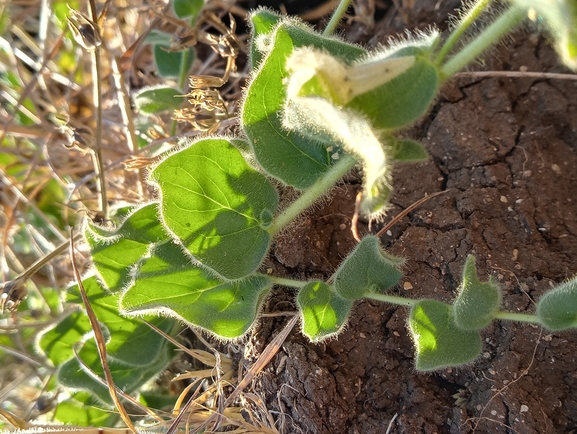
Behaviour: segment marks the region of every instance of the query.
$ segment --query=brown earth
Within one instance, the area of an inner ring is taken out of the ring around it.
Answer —
[[[425,203],[382,237],[382,244],[394,254],[406,257],[403,281],[392,293],[413,298],[431,298],[449,302],[455,297],[464,260],[474,253],[481,278],[492,276],[502,285],[505,311],[533,313],[537,299],[548,289],[577,273],[577,81],[527,78],[456,78],[441,94],[427,117],[404,135],[422,141],[432,157],[427,162],[396,167],[390,218],[425,195],[440,191],[447,192]],[[569,433],[577,431],[577,332],[550,332],[534,325],[497,321],[483,331],[484,347],[481,357],[467,366],[428,373],[415,372],[412,343],[406,327],[407,309],[371,301],[357,302],[347,328],[336,340],[317,345],[308,343],[298,330],[293,331],[275,358],[253,384],[253,392],[261,395],[283,433],[386,433],[430,433]],[[328,278],[355,244],[350,228],[360,177],[354,173],[332,193],[331,202],[322,204],[291,228],[275,245],[268,265],[278,274],[304,278]],[[523,30],[486,57],[486,70],[565,72],[544,39]],[[248,341],[242,363],[249,365],[287,320],[279,317],[264,319]],[[455,5],[441,2],[444,12],[434,9],[434,2],[420,2],[413,13],[415,23],[443,20]],[[265,307],[270,311],[294,310],[294,294],[280,289]],[[378,22],[372,34],[362,37],[370,44],[386,40],[387,33]],[[361,233],[369,233],[366,222],[360,224]],[[348,34],[362,34],[354,24]]]

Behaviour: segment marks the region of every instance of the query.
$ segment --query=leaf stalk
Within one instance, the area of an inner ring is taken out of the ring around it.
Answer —
[[[330,190],[338,180],[342,178],[349,170],[353,168],[357,161],[355,157],[347,153],[343,153],[341,158],[319,179],[298,198],[275,218],[272,224],[268,229],[268,233],[273,237],[300,215],[305,210],[310,207],[313,203]]]
[[[526,17],[526,10],[517,6],[512,6],[488,27],[470,43],[441,67],[440,76],[442,82],[446,80],[464,68],[478,57],[485,51],[497,42],[506,34],[512,30]]]

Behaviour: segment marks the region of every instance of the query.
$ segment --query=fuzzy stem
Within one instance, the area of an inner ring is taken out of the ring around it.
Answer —
[[[512,6],[488,27],[469,44],[442,66],[441,71],[441,81],[445,81],[453,75],[464,68],[486,50],[501,39],[504,35],[510,31],[524,19],[526,15],[526,10],[520,7]]]
[[[269,276],[269,277],[273,283],[273,284],[278,285],[292,287],[301,289],[303,287],[309,282],[305,281],[300,281],[287,278],[283,278],[274,276]]]
[[[324,194],[341,178],[354,166],[357,160],[354,156],[344,153],[340,159],[319,179],[310,187],[302,193],[300,197],[296,200],[277,216],[267,231],[273,237]]]
[[[378,293],[368,293],[363,296],[366,298],[388,303],[397,305],[401,305],[411,307],[416,304],[419,300],[412,299],[403,297]]]
[[[495,314],[494,318],[503,320],[523,322],[540,324],[541,323],[538,317],[539,316],[528,314],[517,313],[501,311]]]
[[[460,21],[457,27],[453,31],[439,52],[435,61],[436,65],[440,65],[453,47],[466,31],[492,2],[492,0],[479,0],[467,13]]]
[[[331,18],[329,22],[323,31],[322,35],[331,35],[334,31],[348,8],[352,0],[341,0],[337,8]]]
[[[363,297],[370,299],[397,305],[407,306],[411,307],[420,301],[420,300],[384,294],[378,293],[368,293]],[[517,313],[503,311],[499,311],[494,315],[494,319],[540,324],[540,320],[536,315]]]

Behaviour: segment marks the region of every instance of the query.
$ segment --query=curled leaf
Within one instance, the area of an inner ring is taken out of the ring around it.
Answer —
[[[544,326],[552,330],[561,330],[574,327],[577,327],[577,276],[562,284],[545,294],[539,301],[537,307],[537,315]]]

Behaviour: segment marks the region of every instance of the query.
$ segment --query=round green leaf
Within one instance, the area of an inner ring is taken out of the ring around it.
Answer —
[[[416,369],[420,371],[426,371],[439,369],[450,366],[455,366],[471,362],[480,354],[482,347],[481,339],[478,332],[462,330],[455,324],[451,306],[435,300],[421,300],[412,307],[409,318],[409,329],[415,345],[416,358],[415,363]]]
[[[270,224],[270,216],[276,212],[278,195],[272,184],[263,176],[248,165],[239,151],[227,139],[202,139],[190,146],[168,157],[152,171],[151,179],[158,184],[161,198],[161,213],[163,223],[186,248],[193,258],[226,279],[239,279],[253,273],[260,265],[269,248],[270,236],[264,228]]]
[[[200,327],[222,338],[238,338],[248,331],[256,319],[262,300],[272,284],[268,277],[260,275],[232,282],[226,282],[215,277],[205,269],[191,265],[189,260],[177,245],[169,242],[157,246],[152,252],[152,256],[143,260],[135,276],[134,284],[121,295],[120,308],[125,315],[140,315],[144,313],[175,317],[192,326]]]
[[[561,330],[573,327],[577,327],[577,276],[562,284],[545,294],[539,301],[537,307],[537,315],[544,326],[552,330]]]
[[[336,293],[332,287],[323,282],[317,281],[315,282],[310,282],[301,289],[297,297],[297,301],[302,317],[302,332],[313,342],[321,341],[340,332],[348,317],[352,306],[352,301],[343,299]]]
[[[488,282],[480,282],[478,278],[475,263],[475,259],[472,255],[468,257],[464,267],[462,282],[459,290],[459,294],[454,303],[453,308],[455,323],[461,328],[465,330],[479,330],[484,328],[492,322],[495,314],[499,309],[501,304],[501,292],[498,285],[492,279]]]

